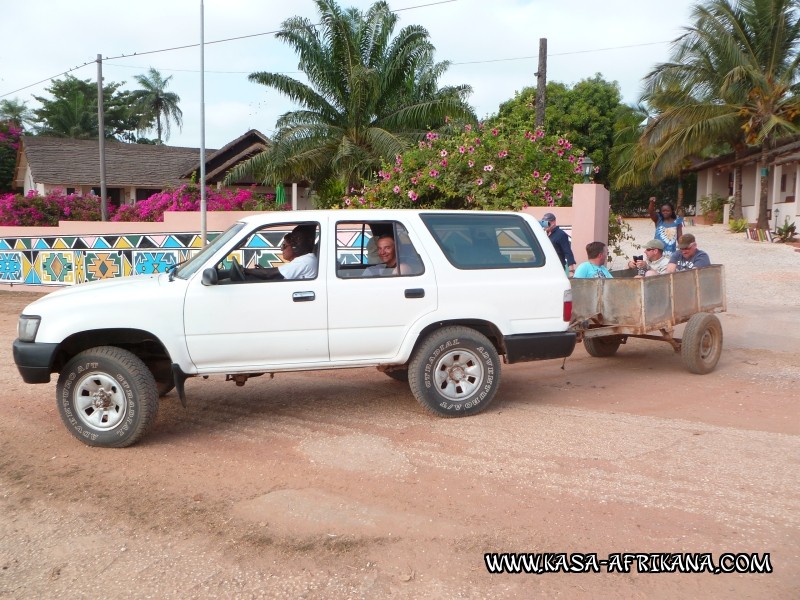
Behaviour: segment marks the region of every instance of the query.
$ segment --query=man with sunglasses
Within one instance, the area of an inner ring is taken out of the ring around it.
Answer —
[[[695,236],[691,234],[683,234],[678,241],[678,250],[671,256],[667,271],[669,273],[684,271],[706,266],[711,264],[708,254],[697,247]]]
[[[301,279],[315,279],[318,271],[318,259],[314,252],[316,225],[298,225],[284,237],[280,247],[282,251],[284,263],[276,268],[265,268],[259,267],[243,269],[246,275],[259,279],[284,279],[288,280]]]
[[[628,268],[636,268],[644,271],[644,276],[649,276],[666,273],[669,263],[670,257],[664,254],[665,245],[661,240],[653,239],[644,244],[644,256],[643,260],[637,261],[629,261]]]

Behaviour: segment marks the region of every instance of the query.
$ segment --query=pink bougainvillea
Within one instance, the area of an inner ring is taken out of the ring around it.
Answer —
[[[100,197],[95,195],[66,194],[57,189],[43,196],[31,191],[27,195],[13,194],[0,195],[0,225],[11,226],[57,226],[59,221],[101,221]],[[192,185],[183,185],[176,189],[155,194],[144,200],[117,208],[109,203],[108,209],[110,221],[136,221],[161,222],[165,211],[200,211],[200,189]],[[250,189],[206,190],[207,211],[238,211],[281,210],[291,208],[288,204],[280,206],[275,204],[275,196],[271,194],[264,195],[255,193]]]

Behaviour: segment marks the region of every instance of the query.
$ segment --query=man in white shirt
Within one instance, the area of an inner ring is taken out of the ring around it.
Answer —
[[[258,279],[285,279],[289,280],[300,279],[315,279],[318,271],[318,259],[314,253],[316,225],[298,225],[288,234],[284,238],[280,245],[285,263],[275,268],[265,268],[259,267],[244,269],[246,275]]]
[[[391,235],[386,234],[379,236],[376,243],[377,247],[377,252],[383,264],[379,265],[374,265],[365,269],[363,276],[368,277],[392,275],[397,274],[397,259],[395,241]]]
[[[638,261],[629,261],[628,266],[631,268],[645,269],[644,275],[649,276],[666,273],[670,257],[664,254],[665,245],[661,240],[653,239],[644,244],[644,260]]]

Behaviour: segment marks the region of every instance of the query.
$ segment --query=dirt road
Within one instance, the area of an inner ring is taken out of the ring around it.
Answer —
[[[738,307],[720,316],[727,343],[717,370],[706,376],[690,375],[667,344],[633,339],[612,359],[590,358],[580,347],[568,361],[505,366],[500,394],[489,410],[473,418],[448,420],[426,416],[406,387],[373,370],[289,374],[250,380],[243,389],[215,378],[187,381],[188,409],[184,410],[173,392],[163,400],[155,427],[140,444],[125,450],[94,449],[77,442],[61,424],[55,406],[54,385],[25,386],[15,370],[10,350],[18,314],[34,294],[0,292],[0,378],[0,597],[6,598],[673,598],[677,597],[800,598],[800,421],[797,408],[800,379],[800,335],[785,328],[800,321],[800,308]],[[723,552],[769,554],[773,573],[759,574],[600,573],[592,574],[488,574],[483,558],[486,552],[598,553],[598,561],[611,553],[711,553],[715,562]]]

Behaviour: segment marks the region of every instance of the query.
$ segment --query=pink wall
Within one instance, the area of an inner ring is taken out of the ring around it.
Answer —
[[[608,243],[608,222],[610,207],[610,195],[608,190],[600,184],[574,184],[573,189],[573,205],[569,207],[530,207],[523,210],[541,221],[544,214],[548,212],[554,214],[558,225],[570,227],[571,242],[573,253],[578,264],[587,260],[585,248],[587,244],[593,241]]]
[[[201,228],[200,213],[196,212],[165,212],[164,217],[164,222],[133,222],[63,221],[56,227],[12,227],[0,226],[0,237],[34,237],[72,235],[97,235],[139,233],[182,233],[199,232]],[[226,229],[233,223],[244,217],[260,213],[257,211],[213,211],[207,213],[207,231],[222,231]]]

